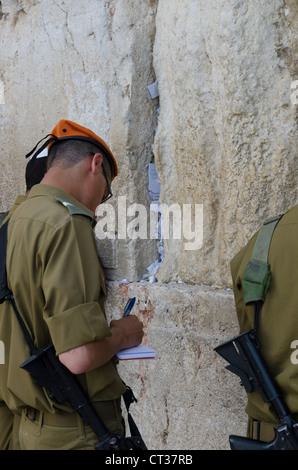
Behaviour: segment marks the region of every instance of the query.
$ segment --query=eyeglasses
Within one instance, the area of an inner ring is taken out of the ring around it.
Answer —
[[[106,173],[103,163],[102,165],[102,170],[106,181],[108,193],[106,196],[104,195],[102,200],[101,203],[101,204],[105,202],[113,196],[111,189]]]

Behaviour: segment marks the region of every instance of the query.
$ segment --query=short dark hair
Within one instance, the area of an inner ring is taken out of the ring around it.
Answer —
[[[25,172],[26,190],[27,191],[31,190],[31,189],[34,185],[39,184],[43,177],[46,172],[47,158],[48,157],[42,157],[38,158],[32,159],[27,163]]]
[[[86,158],[94,155],[97,153],[101,153],[104,158],[103,162],[105,170],[110,181],[111,180],[113,173],[111,164],[108,157],[102,149],[95,144],[86,141],[75,139],[67,139],[69,140],[55,142],[50,146],[47,159],[47,170],[54,166],[59,165],[66,168],[70,168]]]

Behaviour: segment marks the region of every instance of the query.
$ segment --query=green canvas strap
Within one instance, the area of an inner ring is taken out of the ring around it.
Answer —
[[[247,265],[243,280],[243,295],[245,304],[247,305],[258,302],[264,302],[271,280],[271,275],[270,266],[268,263],[268,256],[272,237],[277,224],[282,217],[282,215],[278,215],[265,221],[258,235],[254,248],[251,259]]]

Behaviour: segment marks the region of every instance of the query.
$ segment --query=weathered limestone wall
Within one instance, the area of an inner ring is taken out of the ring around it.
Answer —
[[[126,196],[128,205],[136,201],[148,207],[149,203],[147,183],[147,167],[152,155],[151,148],[156,120],[155,104],[147,96],[146,86],[155,79],[152,64],[152,51],[155,34],[155,2],[116,1],[81,1],[21,0],[2,1],[2,17],[0,25],[1,49],[0,80],[4,83],[5,101],[0,110],[1,127],[0,160],[4,164],[1,181],[6,190],[1,192],[0,203],[5,208],[10,206],[18,193],[24,191],[23,176],[26,162],[24,156],[40,139],[49,133],[61,118],[76,121],[98,133],[111,147],[119,162],[120,174],[113,187],[115,194]],[[117,277],[131,279],[140,279],[147,265],[154,261],[156,254],[156,241],[147,240],[146,253],[138,240],[125,239],[106,244],[111,256],[105,257],[106,267],[113,270],[117,266]],[[131,259],[130,263],[124,262],[124,258]]]
[[[185,250],[186,238],[163,240],[164,259],[160,260],[157,239],[123,239],[98,239],[99,252],[107,272],[108,284],[107,313],[109,318],[118,318],[128,298],[137,296],[135,311],[145,323],[147,344],[156,349],[158,356],[154,361],[119,364],[124,380],[132,387],[139,400],[132,411],[150,449],[228,449],[228,434],[245,434],[244,394],[237,379],[224,370],[225,363],[213,352],[213,347],[238,333],[229,270],[229,261],[266,217],[283,211],[297,203],[297,93],[298,85],[297,52],[297,31],[298,9],[296,0],[227,0],[125,0],[55,0],[2,0],[0,16],[0,211],[7,209],[24,189],[25,154],[63,118],[71,119],[91,128],[105,139],[117,157],[120,173],[113,186],[112,206],[118,216],[119,196],[126,197],[128,205],[139,202],[149,211],[148,164],[155,161],[161,186],[160,202],[169,205],[178,204],[181,209],[189,203],[193,210],[193,230],[201,231],[202,225],[194,216],[195,204],[203,205],[203,243],[201,249]],[[156,283],[140,282],[147,268],[153,261],[162,261]],[[158,79],[159,98],[150,99],[145,88]]]
[[[161,185],[161,202],[204,204],[204,241],[202,249],[195,251],[184,251],[183,240],[165,242],[165,259],[158,277],[161,282],[180,279],[185,282],[226,285],[230,284],[228,265],[231,258],[263,220],[292,206],[297,200],[297,106],[291,102],[291,84],[298,77],[297,64],[298,47],[297,38],[297,1],[233,1],[160,0],[156,20],[156,37],[154,49],[154,64],[160,91],[160,115],[154,149]]]
[[[135,308],[145,327],[147,345],[157,350],[157,358],[151,361],[123,361],[119,366],[122,377],[127,384],[132,384],[134,392],[139,401],[131,407],[131,412],[142,432],[150,449],[193,450],[199,449],[208,450],[228,449],[228,434],[245,435],[246,429],[244,412],[245,396],[237,378],[225,370],[223,362],[212,349],[217,345],[230,338],[238,332],[231,293],[227,290],[195,285],[174,283],[132,283],[126,284],[113,282],[109,284],[107,305],[110,318],[118,318],[120,305],[124,306],[129,297],[137,296]]]

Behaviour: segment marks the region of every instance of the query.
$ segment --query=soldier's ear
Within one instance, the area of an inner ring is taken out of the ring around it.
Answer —
[[[97,174],[97,173],[102,171],[101,168],[101,167],[103,160],[103,155],[100,153],[96,153],[93,157],[91,163],[91,169],[93,174]]]

